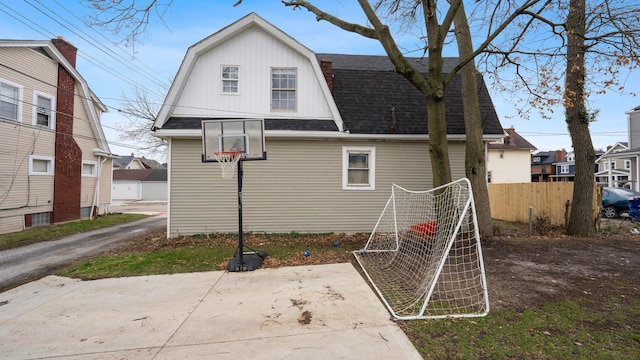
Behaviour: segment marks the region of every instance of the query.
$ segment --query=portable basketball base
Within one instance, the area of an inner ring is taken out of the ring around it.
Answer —
[[[251,271],[260,267],[266,255],[263,251],[255,251],[243,244],[243,216],[242,197],[243,175],[243,161],[266,160],[266,154],[264,144],[264,119],[211,119],[202,121],[202,141],[203,147],[202,162],[219,162],[221,166],[223,179],[232,179],[234,165],[237,171],[238,225],[238,247],[234,256],[228,263],[227,270],[233,272]],[[250,251],[245,251],[247,247]]]

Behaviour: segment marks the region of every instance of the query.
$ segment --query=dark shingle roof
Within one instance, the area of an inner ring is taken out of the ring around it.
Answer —
[[[488,143],[488,149],[492,149],[499,150],[497,149],[512,150],[536,150],[537,148],[532,144],[516,132],[514,128],[505,129],[508,135],[504,140],[504,143]]]
[[[401,75],[396,73],[392,64],[386,56],[331,54],[316,54],[318,61],[326,59],[332,62],[333,76],[332,95],[348,131],[357,134],[427,134],[426,107],[425,100],[421,93]],[[445,96],[447,134],[465,134],[465,130],[462,105],[461,82],[459,74],[447,86]],[[265,130],[339,131],[332,120],[284,119],[265,119]],[[481,112],[485,134],[502,134],[503,131],[488,91],[481,77],[478,77]],[[172,117],[161,128],[166,129],[200,129],[203,117],[194,117],[182,118]],[[427,71],[425,59],[408,58],[422,73]],[[444,58],[444,72],[450,71],[457,63],[457,58]],[[392,124],[392,108],[394,108],[396,121],[395,131],[390,131]]]
[[[113,180],[126,180],[149,181],[167,181],[167,169],[113,169]]]

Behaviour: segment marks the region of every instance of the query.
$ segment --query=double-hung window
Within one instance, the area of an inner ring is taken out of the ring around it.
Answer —
[[[342,168],[343,190],[375,190],[375,147],[352,147],[344,146],[342,152],[342,156],[343,164]]]
[[[0,79],[0,118],[13,121],[20,122],[22,92],[22,88],[18,85]]]
[[[36,126],[44,127],[53,129],[54,126],[55,110],[54,106],[55,102],[53,97],[49,95],[34,91],[34,104],[33,121],[33,125]]]
[[[272,110],[296,110],[296,69],[292,68],[273,68],[271,72],[271,106]]]
[[[239,66],[231,66],[223,65],[221,68],[222,88],[222,92],[226,94],[237,94],[239,91]]]

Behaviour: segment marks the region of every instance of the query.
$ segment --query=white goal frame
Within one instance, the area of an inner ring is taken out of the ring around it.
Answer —
[[[478,317],[488,315],[489,304],[485,273],[472,189],[468,179],[464,178],[427,191],[410,191],[393,183],[391,195],[364,248],[353,252],[364,273],[382,301],[395,319],[402,320],[460,317]]]

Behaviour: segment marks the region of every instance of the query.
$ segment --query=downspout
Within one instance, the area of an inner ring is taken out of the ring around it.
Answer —
[[[104,163],[107,159],[106,157],[98,156],[98,160],[99,166],[97,170],[97,176],[96,185],[94,191],[94,195],[90,213],[90,220],[93,220],[93,216],[94,210],[98,201],[99,193],[100,181],[102,172],[102,168]]]

